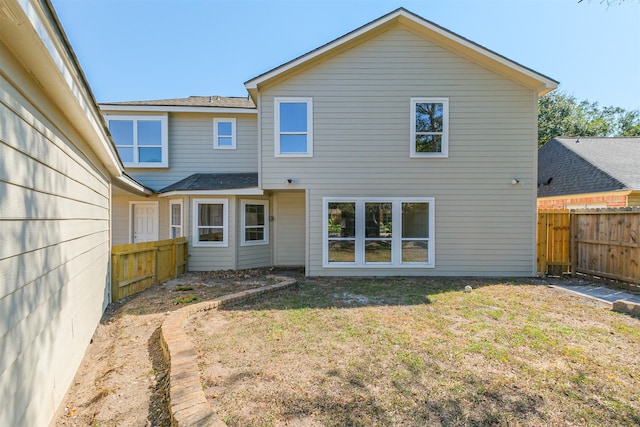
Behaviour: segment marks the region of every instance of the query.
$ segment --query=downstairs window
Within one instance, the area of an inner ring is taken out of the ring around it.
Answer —
[[[434,198],[401,198],[375,199],[353,198],[325,198],[323,202],[324,218],[324,239],[323,262],[324,267],[341,266],[371,267],[382,266],[413,267],[434,267]]]

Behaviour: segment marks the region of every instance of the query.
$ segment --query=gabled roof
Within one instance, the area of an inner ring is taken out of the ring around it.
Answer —
[[[187,177],[158,191],[158,193],[179,192],[210,191],[220,191],[229,190],[250,189],[257,188],[258,184],[258,173],[197,173]]]
[[[288,62],[245,82],[245,86],[254,100],[260,87],[271,81],[285,78],[289,75],[293,75],[313,64],[332,57],[385,31],[399,25],[437,43],[443,47],[455,52],[495,72],[537,91],[539,97],[557,88],[558,82],[546,76],[513,61],[415,14],[403,8],[399,8],[349,33]]]
[[[561,137],[553,139],[538,150],[538,197],[546,197],[570,194],[581,194],[621,190],[640,190],[640,137],[620,138],[588,137],[570,138]]]

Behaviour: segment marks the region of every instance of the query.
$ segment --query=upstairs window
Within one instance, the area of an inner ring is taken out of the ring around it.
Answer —
[[[227,119],[215,118],[214,121],[214,149],[236,149],[236,119],[234,118]]]
[[[411,98],[411,135],[410,146],[411,148],[410,157],[448,157],[448,117],[449,113],[448,108],[449,103],[448,98]]]
[[[125,116],[109,115],[107,118],[108,126],[123,164],[127,167],[168,167],[168,128],[166,115],[140,116]]]
[[[312,98],[275,98],[275,157],[313,157],[313,133],[312,129],[313,105]]]

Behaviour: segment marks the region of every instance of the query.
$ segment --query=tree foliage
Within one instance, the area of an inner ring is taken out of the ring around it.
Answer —
[[[626,110],[620,107],[600,107],[597,102],[591,103],[587,100],[578,101],[575,97],[560,91],[554,91],[540,98],[538,106],[539,113],[538,120],[538,145],[542,146],[552,138],[559,136],[575,137],[584,136],[598,136],[602,137],[621,136],[640,136],[640,110]]]

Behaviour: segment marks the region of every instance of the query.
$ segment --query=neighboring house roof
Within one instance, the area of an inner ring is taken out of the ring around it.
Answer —
[[[581,194],[621,190],[640,190],[640,138],[636,137],[623,138],[577,137],[568,138],[558,137],[551,140],[538,150],[538,197],[546,197],[570,194]]]
[[[403,8],[399,8],[349,33],[303,55],[245,82],[245,86],[255,101],[259,86],[266,85],[275,78],[277,82],[286,76],[295,74],[318,62],[328,59],[389,29],[399,25],[437,43],[443,47],[455,52],[493,71],[535,90],[539,96],[554,90],[558,85],[557,81],[513,61],[482,46],[452,32]]]
[[[102,106],[170,106],[193,107],[229,108],[247,108],[256,109],[255,105],[252,100],[246,97],[223,97],[222,96],[191,96],[187,98],[180,98],[153,100],[114,102],[101,103]]]
[[[178,192],[207,191],[234,190],[252,188],[258,187],[258,173],[224,173],[220,174],[202,173],[196,173],[185,178],[158,191],[159,193]]]

